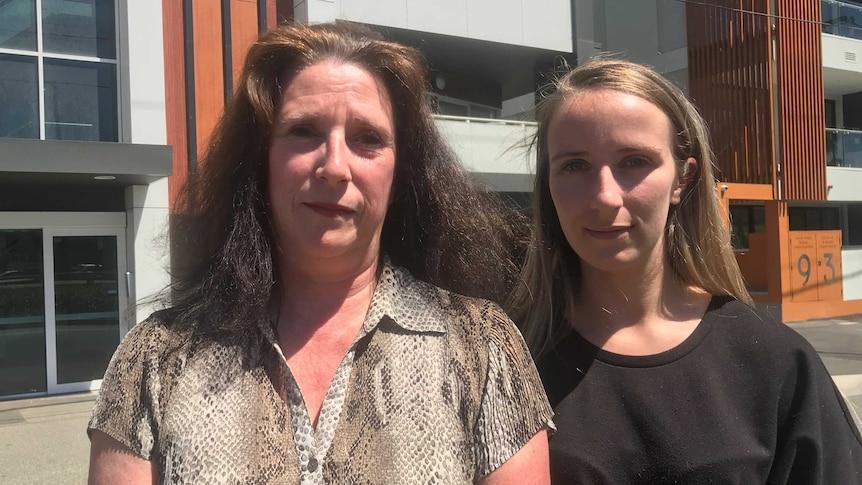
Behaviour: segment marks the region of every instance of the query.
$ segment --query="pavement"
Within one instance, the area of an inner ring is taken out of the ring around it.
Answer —
[[[85,430],[96,397],[96,393],[81,393],[11,401],[0,401],[0,485],[86,484],[90,445]],[[787,324],[810,341],[818,352],[836,383],[855,410],[862,414],[862,315],[832,319],[817,320]]]

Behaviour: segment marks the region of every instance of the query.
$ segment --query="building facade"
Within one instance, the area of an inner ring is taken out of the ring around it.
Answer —
[[[109,359],[123,334],[149,310],[131,305],[154,293],[168,282],[165,250],[155,242],[165,231],[168,214],[168,182],[172,170],[171,149],[167,146],[161,10],[160,3],[131,0],[14,0],[0,2],[0,398],[97,389]]]
[[[612,53],[653,66],[690,94],[708,121],[713,135],[720,180],[715,191],[725,207],[740,265],[756,301],[785,321],[862,312],[862,164],[862,58],[862,2],[827,0],[712,0],[708,2],[661,0],[174,0],[0,0],[0,399],[97,388],[108,359],[125,331],[152,311],[145,301],[168,283],[170,208],[184,182],[194,176],[212,130],[232,94],[247,49],[260,33],[285,21],[315,23],[339,20],[365,24],[390,39],[419,48],[429,61],[431,96],[441,131],[468,168],[494,189],[526,208],[532,184],[533,155],[525,144],[536,129],[531,117],[542,88],[558,69],[600,54]]]

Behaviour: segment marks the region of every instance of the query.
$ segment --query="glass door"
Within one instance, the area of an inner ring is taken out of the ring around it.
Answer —
[[[0,229],[0,397],[14,395],[47,392],[46,338],[44,287],[43,236],[41,229]]]
[[[98,388],[108,363],[121,338],[122,309],[126,307],[125,269],[123,229],[94,229],[46,230],[44,239],[46,296],[46,322],[47,387],[49,393],[93,390]]]
[[[123,310],[127,307],[128,294],[125,255],[125,229],[121,227],[84,227],[64,228],[32,226],[28,228],[0,228],[0,398],[13,398],[36,394],[74,392],[98,389],[106,367],[122,336]]]

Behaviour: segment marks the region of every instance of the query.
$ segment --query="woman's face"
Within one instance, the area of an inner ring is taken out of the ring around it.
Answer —
[[[614,90],[598,89],[585,91],[564,102],[550,121],[548,139],[550,193],[567,241],[585,265],[608,273],[632,268],[643,269],[654,263],[661,264],[664,253],[664,233],[670,205],[679,203],[681,189],[671,147],[671,122],[661,109],[645,99]]]
[[[386,89],[372,74],[353,64],[330,61],[322,61],[301,71],[285,87],[274,125],[269,150],[269,195],[277,237],[281,248],[289,259],[306,262],[322,258],[375,256],[379,252],[380,235],[390,197],[395,161],[395,134],[392,108]]]

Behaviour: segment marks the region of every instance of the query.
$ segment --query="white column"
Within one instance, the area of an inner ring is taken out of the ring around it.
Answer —
[[[169,238],[168,188],[167,177],[148,185],[139,185],[126,187],[127,241],[127,263],[130,274],[130,305],[135,305],[153,296],[165,288],[170,282],[168,269],[170,263]],[[137,306],[130,319],[137,323],[148,317],[157,308],[150,304]]]

